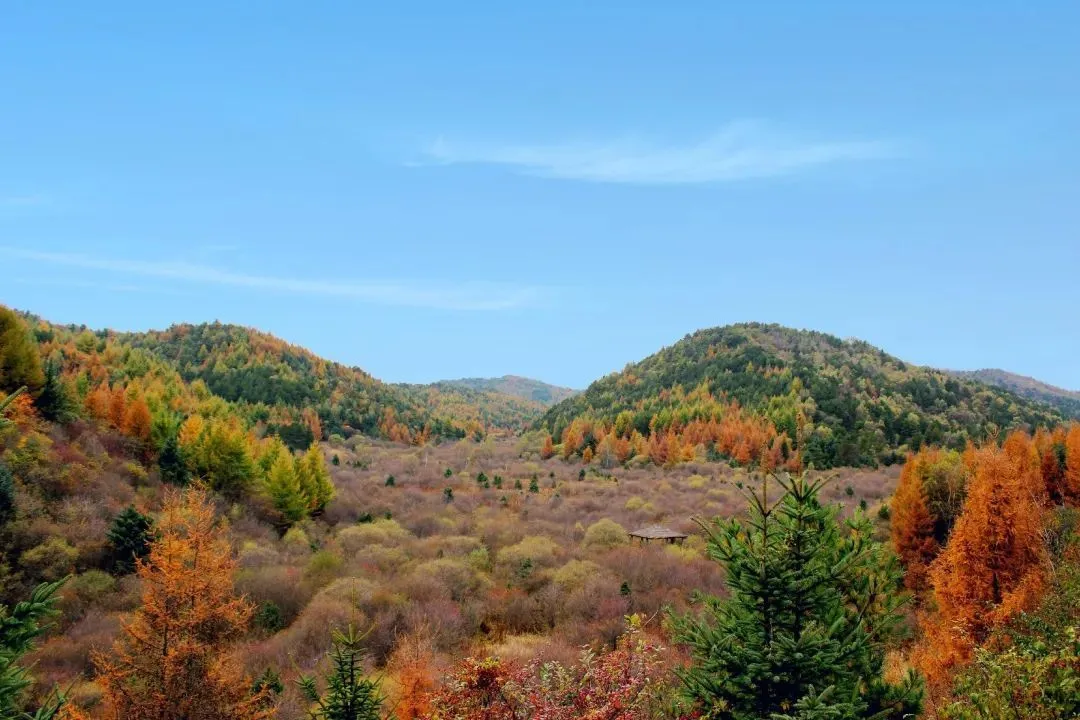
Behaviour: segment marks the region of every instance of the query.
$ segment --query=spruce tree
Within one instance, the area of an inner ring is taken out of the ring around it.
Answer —
[[[16,507],[15,490],[13,477],[10,471],[4,463],[0,460],[0,528],[14,518],[16,513]]]
[[[129,573],[135,570],[136,560],[145,557],[149,552],[152,535],[153,522],[151,518],[137,511],[134,506],[130,506],[117,515],[107,533],[107,538],[112,547],[113,564],[116,571],[120,573]]]
[[[59,362],[55,357],[46,362],[44,373],[44,383],[35,403],[42,416],[47,420],[59,423],[69,423],[77,416],[75,406],[61,377],[61,367]]]
[[[910,673],[900,685],[889,685],[882,677],[886,643],[896,631],[904,598],[899,592],[900,571],[894,559],[872,537],[872,525],[860,511],[847,521],[840,520],[836,507],[823,507],[817,497],[827,479],[775,477],[783,495],[773,502],[768,496],[770,480],[763,481],[760,493],[747,492],[749,515],[746,521],[717,519],[701,525],[707,535],[709,557],[725,566],[729,598],[703,597],[704,614],[673,617],[676,638],[690,647],[693,664],[679,673],[686,693],[710,717],[738,720],[794,720],[888,718],[897,720],[919,712],[923,690],[918,677]]]
[[[311,720],[378,720],[384,699],[378,681],[363,676],[362,660],[364,655],[363,641],[366,635],[358,635],[351,625],[346,632],[333,631],[333,646],[330,654],[334,669],[326,680],[326,692],[320,696],[314,677],[302,676],[297,682],[302,691],[314,706],[309,712]]]
[[[23,698],[24,690],[32,683],[27,668],[20,664],[20,660],[32,647],[35,640],[48,629],[52,615],[56,614],[55,605],[58,599],[58,592],[65,580],[39,585],[28,599],[12,607],[0,605],[0,718],[7,720],[47,720],[56,716],[64,702],[63,697],[54,692],[35,713],[24,712]]]
[[[173,485],[182,486],[186,485],[190,479],[190,473],[176,434],[170,432],[166,437],[159,455],[158,464],[162,480]]]

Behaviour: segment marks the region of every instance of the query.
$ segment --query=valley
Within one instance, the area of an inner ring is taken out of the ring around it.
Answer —
[[[70,720],[102,717],[131,704],[131,648],[177,619],[149,612],[170,583],[182,597],[203,580],[193,564],[198,542],[212,546],[220,605],[201,610],[237,628],[198,650],[207,659],[227,646],[226,701],[243,717],[305,718],[311,709],[314,675],[332,673],[347,628],[363,630],[363,656],[348,662],[374,679],[382,707],[398,718],[485,718],[474,685],[489,666],[512,695],[555,668],[577,683],[601,683],[590,662],[627,678],[626,720],[697,717],[677,678],[695,669],[708,642],[687,618],[721,610],[740,597],[731,547],[782,565],[792,546],[756,536],[754,497],[816,516],[809,538],[833,538],[819,552],[854,553],[876,579],[870,601],[890,635],[865,638],[881,661],[919,674],[884,676],[897,710],[958,698],[975,648],[950,635],[943,609],[928,614],[930,598],[950,598],[940,568],[959,561],[949,533],[995,533],[967,526],[1029,518],[1007,532],[1030,530],[1031,548],[1001,547],[1018,572],[992,604],[1034,610],[1051,601],[1065,603],[1047,622],[1058,630],[1080,597],[1070,584],[1050,591],[1044,563],[1066,579],[1076,566],[1072,506],[1080,495],[1080,429],[1047,405],[997,387],[904,363],[864,343],[756,323],[702,331],[577,393],[517,377],[394,386],[252,329],[210,323],[138,334],[62,326],[0,307],[0,364],[7,407],[0,435],[0,602],[10,608],[36,593],[51,592],[56,624],[39,626],[37,646],[13,657],[34,670],[18,701]],[[628,533],[653,525],[687,536],[685,543],[641,542]],[[514,701],[563,708],[560,692],[537,686]],[[806,573],[818,566],[809,560],[781,573]],[[165,552],[193,553],[188,561],[166,560]],[[793,481],[815,488],[800,501]],[[236,689],[255,680],[250,698]],[[999,625],[977,625],[986,638]],[[998,503],[989,516],[978,502]]]

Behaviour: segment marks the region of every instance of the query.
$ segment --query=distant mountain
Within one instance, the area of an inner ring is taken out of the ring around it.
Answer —
[[[452,382],[438,382],[424,385],[410,384],[399,384],[394,386],[414,402],[426,407],[433,415],[447,420],[471,433],[481,428],[492,431],[515,432],[525,429],[543,415],[550,404],[499,391],[480,389]]]
[[[931,443],[961,448],[968,439],[980,439],[997,429],[1055,424],[1063,419],[1057,411],[1004,389],[902,361],[865,342],[773,325],[749,323],[698,331],[647,358],[594,382],[584,392],[554,405],[536,425],[552,432],[556,442],[570,438],[577,452],[607,450],[595,439],[613,434],[645,452],[644,439],[658,434],[688,437],[685,442],[724,456],[733,448],[751,444],[736,454],[751,458],[764,440],[773,443],[771,427],[762,428],[756,417],[768,421],[780,436],[774,445],[777,456],[788,457],[793,450],[817,467],[863,465],[898,459],[899,453]],[[706,423],[683,433],[696,420]]]
[[[1080,392],[1063,389],[1043,382],[1033,378],[998,369],[982,369],[969,371],[945,371],[954,376],[974,380],[1005,389],[1023,397],[1050,405],[1067,417],[1080,419]]]
[[[546,406],[552,405],[575,395],[579,391],[546,383],[533,379],[512,375],[506,375],[496,378],[468,378],[453,380],[441,381],[438,385],[465,387],[474,390],[495,392],[541,403]]]

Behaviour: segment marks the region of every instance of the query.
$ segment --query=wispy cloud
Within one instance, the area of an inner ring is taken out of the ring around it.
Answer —
[[[165,279],[192,283],[236,287],[264,291],[347,298],[376,304],[469,311],[496,311],[536,305],[550,293],[548,288],[485,282],[447,284],[394,281],[370,281],[340,282],[268,276],[235,272],[210,266],[179,261],[148,261],[111,258],[67,253],[47,252],[0,246],[0,254],[36,262],[135,276]]]
[[[689,144],[669,144],[633,139],[604,142],[543,144],[459,143],[440,138],[424,149],[420,165],[440,164],[444,165],[471,164],[506,166],[522,174],[592,182],[655,185],[717,183],[789,175],[836,163],[873,160],[896,157],[900,151],[894,143],[881,140],[806,140],[789,135],[762,123],[741,121],[729,124],[703,140]]]

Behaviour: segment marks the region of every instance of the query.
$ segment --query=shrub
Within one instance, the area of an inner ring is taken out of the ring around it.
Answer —
[[[598,564],[588,560],[571,560],[554,572],[553,579],[554,584],[564,590],[573,590],[581,587],[591,578],[602,575],[604,571]]]
[[[604,518],[589,526],[586,531],[582,543],[584,547],[591,549],[598,549],[605,550],[629,543],[629,538],[624,527],[612,520]]]
[[[20,560],[21,566],[30,573],[32,577],[46,581],[55,581],[74,572],[75,564],[79,552],[65,540],[58,537],[50,537],[39,545],[23,553]]]

